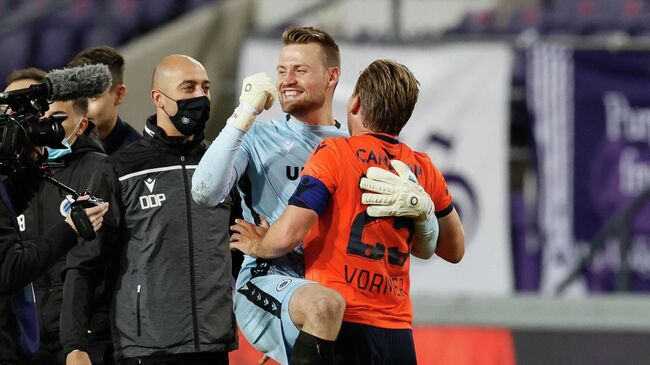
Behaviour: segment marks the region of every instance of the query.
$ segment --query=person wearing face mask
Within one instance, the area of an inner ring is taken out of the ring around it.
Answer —
[[[109,213],[118,223],[119,230],[111,235],[115,238],[95,257],[90,256],[75,268],[68,268],[68,278],[75,271],[75,288],[92,288],[93,269],[100,266],[96,262],[109,261],[118,262],[116,288],[111,308],[112,334],[117,364],[228,364],[228,352],[238,347],[232,306],[231,279],[231,257],[229,247],[229,224],[233,196],[229,195],[215,207],[204,207],[194,202],[190,195],[192,174],[207,148],[203,132],[210,113],[210,81],[204,67],[196,60],[186,55],[173,55],[163,58],[153,73],[151,97],[157,113],[147,119],[144,129],[144,137],[110,156],[104,166],[101,183],[109,186],[113,208]],[[67,354],[67,364],[90,364],[83,343]],[[80,302],[87,301],[87,296],[77,292],[73,299]],[[70,308],[83,307],[83,302]]]
[[[106,156],[98,138],[96,130],[89,127],[89,122],[86,116],[88,101],[85,97],[69,101],[58,101],[51,103],[44,117],[59,116],[65,118],[61,124],[64,134],[60,148],[47,148],[47,163],[51,168],[56,179],[78,191],[89,190],[94,196],[103,197],[104,193],[97,184],[99,180],[95,167],[104,161]],[[61,272],[67,256],[62,256],[43,274],[35,279],[33,283],[40,333],[40,346],[34,362],[38,364],[65,364],[64,356],[59,337],[59,327],[60,313],[63,294],[63,283]],[[70,212],[73,198],[54,185],[47,183],[42,183],[27,209],[17,217],[19,231],[26,245],[32,245],[47,235],[48,228],[65,218]],[[18,70],[11,74],[7,81],[7,91],[25,88],[45,77],[45,72],[33,68],[24,70]],[[79,237],[78,244],[68,254],[73,255],[85,244],[85,240]],[[98,328],[90,327],[91,332],[99,332]],[[98,234],[97,242],[103,238]],[[107,327],[103,333],[109,333]]]
[[[63,147],[61,148],[45,147],[48,152],[47,161],[56,161],[72,153],[72,149],[71,142],[74,143],[78,138],[77,132],[81,130],[83,132],[81,124],[85,121],[83,128],[84,130],[87,126],[88,121],[83,115],[75,122],[73,121],[71,126],[72,130],[69,136],[66,130],[66,134],[61,142]]]

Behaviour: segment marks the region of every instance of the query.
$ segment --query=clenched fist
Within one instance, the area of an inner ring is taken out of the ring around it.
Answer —
[[[266,74],[261,72],[248,76],[243,80],[241,93],[239,99],[240,104],[235,110],[232,116],[228,119],[228,123],[244,132],[248,131],[252,124],[255,120],[256,116],[266,109],[267,110],[272,106],[276,97],[276,89],[271,78]]]

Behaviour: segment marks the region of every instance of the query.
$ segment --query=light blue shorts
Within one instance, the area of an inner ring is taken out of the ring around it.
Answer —
[[[234,299],[234,309],[238,325],[244,336],[255,348],[283,365],[288,365],[292,348],[299,333],[298,329],[291,319],[289,312],[289,302],[296,290],[300,287],[314,282],[296,277],[278,274],[269,274],[252,278],[250,268],[241,271],[238,277]]]

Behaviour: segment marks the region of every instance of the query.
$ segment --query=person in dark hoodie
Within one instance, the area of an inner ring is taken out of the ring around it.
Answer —
[[[86,117],[88,106],[88,98],[81,98],[70,101],[57,101],[50,104],[49,110],[44,115],[48,117],[56,115],[65,116],[62,126],[66,132],[62,142],[63,148],[53,148],[47,147],[48,153],[47,163],[52,169],[57,180],[79,191],[87,189],[97,196],[102,195],[96,186],[96,168],[106,157],[96,131]],[[62,255],[47,272],[36,279],[33,283],[37,306],[40,332],[40,347],[36,359],[37,364],[65,364],[65,359],[59,339],[59,322],[63,291],[61,272],[66,257]],[[45,235],[48,228],[69,214],[73,198],[52,184],[44,183],[40,187],[36,195],[22,215],[17,217],[22,237],[27,244],[37,241]],[[14,79],[8,79],[8,89],[12,89],[17,85],[37,81],[46,74],[35,69],[30,69],[14,73]],[[108,340],[108,326],[106,326],[105,335]],[[84,240],[79,238],[79,243]]]
[[[50,364],[47,360],[34,359],[40,346],[39,335],[39,311],[36,307],[34,291],[32,282],[38,277],[42,275],[59,260],[63,259],[65,253],[78,243],[77,232],[69,214],[61,215],[57,204],[57,217],[36,223],[32,222],[33,212],[26,215],[16,216],[26,211],[29,203],[39,205],[39,199],[34,197],[39,191],[43,192],[46,186],[42,179],[42,172],[37,169],[35,165],[42,163],[43,147],[38,147],[29,151],[19,151],[19,156],[22,168],[9,173],[0,180],[0,364]],[[8,86],[5,91],[23,89],[40,80],[46,74],[40,70],[32,68],[13,72],[7,79]],[[102,224],[102,217],[108,209],[108,203],[103,203],[98,206],[84,210],[96,232]],[[40,234],[28,241],[22,238],[28,225],[37,227]],[[13,114],[9,108],[1,108],[4,113]]]

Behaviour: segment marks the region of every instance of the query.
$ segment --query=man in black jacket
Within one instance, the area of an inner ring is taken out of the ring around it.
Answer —
[[[102,181],[111,191],[112,207],[108,214],[119,222],[119,230],[110,235],[116,239],[109,246],[118,250],[96,250],[99,254],[79,261],[77,267],[68,267],[67,281],[74,272],[77,302],[62,310],[77,313],[88,305],[82,289],[91,290],[94,277],[102,275],[95,270],[98,261],[109,259],[120,260],[115,296],[111,308],[112,336],[118,364],[228,364],[228,352],[237,348],[237,338],[232,308],[230,251],[228,247],[229,215],[232,201],[230,197],[215,207],[205,208],[195,203],[190,196],[192,174],[206,149],[203,139],[203,131],[209,116],[210,96],[208,74],[199,62],[188,56],[172,55],[163,59],[154,72],[151,96],[157,113],[146,121],[144,138],[108,157]],[[82,343],[68,355],[68,364],[88,364]],[[62,340],[68,326],[65,320],[62,324]]]

